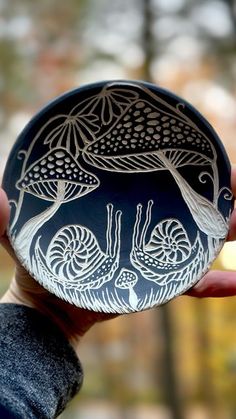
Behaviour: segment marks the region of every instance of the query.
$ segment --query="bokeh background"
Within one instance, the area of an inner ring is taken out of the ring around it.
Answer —
[[[10,149],[17,136],[33,114],[48,101],[65,91],[85,83],[108,79],[141,79],[149,80],[180,95],[197,107],[215,128],[225,146],[232,163],[236,162],[236,7],[234,0],[59,0],[0,0],[0,179]],[[123,316],[109,322],[95,326],[81,342],[80,356],[85,372],[84,388],[62,415],[62,419],[232,419],[236,418],[236,298],[198,300],[183,296],[160,308],[141,313]],[[219,269],[236,269],[236,247],[234,243],[226,244],[213,267]],[[4,292],[13,273],[13,264],[4,251],[0,248],[0,294]]]

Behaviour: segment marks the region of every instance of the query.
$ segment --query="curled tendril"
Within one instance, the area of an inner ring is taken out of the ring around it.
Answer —
[[[27,151],[23,150],[20,150],[17,155],[17,158],[20,160],[22,160],[26,157]]]
[[[9,203],[11,211],[12,211],[13,209],[16,214],[17,204],[16,200],[9,200]],[[9,230],[10,232],[10,227]]]
[[[179,102],[181,103],[177,103],[175,107],[176,112],[182,120],[184,119],[187,123],[188,121],[188,119],[184,113],[185,105],[186,104]]]
[[[209,179],[213,182],[211,183],[214,183],[214,179],[212,175],[206,171],[200,173],[198,179],[199,177],[199,181],[203,184],[205,184],[207,182],[206,178],[211,178]]]
[[[181,103],[177,103],[175,107],[177,114],[183,119],[195,130],[199,133],[204,136],[204,135],[199,128],[184,112],[186,105],[184,103],[180,102]],[[207,140],[208,141],[209,141],[208,137]]]
[[[11,205],[13,207],[14,205],[16,209],[17,205],[17,202],[14,200],[9,200],[10,207]]]
[[[182,112],[185,108],[185,104],[180,102],[180,104],[179,102],[176,106],[176,108],[181,114]]]
[[[228,188],[226,187],[224,187],[220,189],[218,195],[218,201],[220,197],[220,196],[223,192],[224,190],[225,192],[223,196],[223,197],[225,200],[229,200],[230,201],[233,197],[232,191]]]

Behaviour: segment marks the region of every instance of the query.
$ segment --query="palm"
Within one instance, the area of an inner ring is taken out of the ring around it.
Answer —
[[[103,313],[97,313],[78,308],[56,297],[45,289],[34,280],[20,264],[17,259],[6,235],[2,235],[7,225],[9,214],[9,210],[6,197],[0,188],[0,241],[14,259],[16,263],[16,275],[12,282],[8,291],[2,299],[2,302],[14,302],[27,305],[38,309],[46,315],[50,316],[70,338],[81,336],[95,323],[115,317],[116,316]],[[201,298],[206,297],[223,297],[236,295],[236,272],[210,271],[199,281],[197,285],[187,292],[188,295]],[[231,216],[228,240],[236,240],[236,208]],[[232,169],[232,190],[235,197],[236,195],[236,167]]]
[[[80,336],[84,335],[89,328],[96,323],[114,318],[116,315],[94,312],[76,307],[60,299],[45,289],[25,270],[17,259],[6,235],[1,238],[1,242],[10,255],[12,256],[16,263],[16,273],[12,281],[8,290],[1,300],[3,302],[9,302],[26,305],[33,308],[36,308],[46,316],[50,317],[60,328],[66,335],[71,340],[75,339],[75,342]]]

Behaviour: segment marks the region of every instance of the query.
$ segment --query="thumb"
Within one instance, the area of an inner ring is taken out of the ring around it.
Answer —
[[[9,223],[10,209],[7,196],[5,192],[0,187],[0,238],[4,233],[7,227],[8,221]]]

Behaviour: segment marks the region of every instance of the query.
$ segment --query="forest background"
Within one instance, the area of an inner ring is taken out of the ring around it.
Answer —
[[[99,80],[124,79],[147,79],[181,96],[195,106],[211,123],[221,138],[232,163],[236,162],[236,6],[234,0],[117,0],[66,0],[0,0],[0,179],[9,151],[17,136],[33,114],[50,100],[67,90]],[[164,307],[141,313],[123,316],[104,324],[94,327],[81,342],[80,356],[85,372],[85,381],[80,393],[62,415],[62,419],[188,419],[236,419],[236,298],[198,300],[184,296],[176,299]],[[213,268],[236,269],[236,244],[226,244]],[[4,292],[13,273],[13,265],[9,257],[0,248],[0,266],[1,272],[0,293]]]

